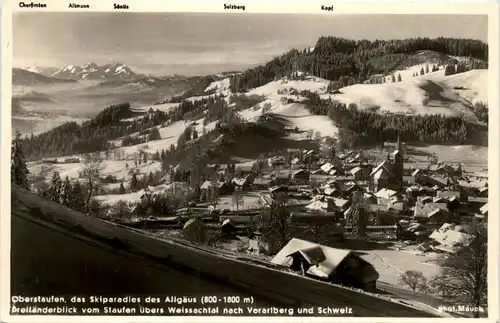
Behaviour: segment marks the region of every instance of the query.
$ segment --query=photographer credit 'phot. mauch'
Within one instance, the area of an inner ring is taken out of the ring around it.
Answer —
[[[166,318],[191,316],[296,317],[488,318],[488,190],[488,120],[489,52],[487,14],[338,14],[336,5],[311,4],[318,13],[252,13],[252,3],[218,4],[221,13],[163,12],[132,12],[141,5],[128,2],[106,12],[91,12],[93,5],[73,4],[62,13],[22,7],[12,14],[11,168],[10,245],[10,315],[107,316],[157,316]]]

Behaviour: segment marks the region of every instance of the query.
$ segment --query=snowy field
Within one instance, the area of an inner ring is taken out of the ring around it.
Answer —
[[[421,255],[415,254],[410,251],[386,250],[375,250],[370,252],[369,250],[367,254],[360,256],[364,259],[370,262],[380,274],[379,280],[386,283],[394,285],[398,285],[398,280],[401,273],[410,270],[421,271],[426,278],[429,279],[440,273],[440,268],[432,263],[424,263],[435,259],[435,255]]]
[[[326,92],[329,81],[318,77],[306,77],[305,80],[290,80],[284,79],[276,81],[271,82],[259,87],[252,89],[248,92],[248,95],[260,95],[268,97],[277,94],[277,92],[292,88],[296,89],[299,92],[306,90],[313,92],[324,93]]]
[[[245,194],[242,198],[243,203],[238,206],[238,210],[254,209],[259,207],[259,203],[260,197],[257,195]],[[217,209],[228,209],[233,211],[237,209],[236,206],[233,201],[233,197],[231,196],[223,196],[218,199]]]
[[[487,80],[488,70],[474,70],[459,74],[444,76],[444,69],[421,76],[411,77],[413,68],[406,73],[409,77],[402,76],[402,82],[378,84],[357,84],[340,89],[341,94],[323,94],[321,98],[330,98],[348,104],[353,103],[362,108],[380,107],[380,111],[387,111],[393,113],[432,114],[457,115],[464,113],[469,117],[474,118],[472,111],[466,106],[470,103],[481,102],[487,102]],[[464,87],[458,90],[453,87]]]

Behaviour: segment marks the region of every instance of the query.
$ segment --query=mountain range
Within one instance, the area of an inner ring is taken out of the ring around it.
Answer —
[[[12,75],[12,85],[27,85],[44,84],[65,83],[76,82],[76,80],[68,79],[61,79],[53,77],[43,75],[38,73],[23,69],[19,68],[13,68]]]
[[[124,64],[119,63],[100,65],[93,63],[88,63],[82,66],[72,65],[67,65],[61,68],[43,67],[32,66],[24,68],[13,68],[13,85],[26,85],[38,83],[55,83],[67,81],[82,81],[86,80],[103,81],[131,81],[146,77],[145,75],[135,73],[131,68]]]
[[[50,76],[61,79],[84,80],[113,80],[117,79],[122,80],[130,80],[138,78],[140,76],[132,71],[127,65],[119,63],[100,65],[95,64],[97,63],[89,63],[82,66],[70,65],[64,66],[55,72]]]

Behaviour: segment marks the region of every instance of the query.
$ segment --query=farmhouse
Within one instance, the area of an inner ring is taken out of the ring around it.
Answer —
[[[375,290],[379,274],[372,265],[349,250],[337,249],[307,241],[294,238],[271,260],[272,263],[287,267],[297,272],[307,276],[321,280],[368,290]]]

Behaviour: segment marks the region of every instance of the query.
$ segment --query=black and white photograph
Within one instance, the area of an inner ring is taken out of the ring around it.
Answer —
[[[297,317],[488,318],[489,289],[488,284],[488,142],[490,74],[491,54],[488,42],[488,15],[456,14],[368,14],[136,12],[88,12],[38,12],[27,10],[12,12],[12,93],[2,93],[11,103],[10,316],[52,315],[57,316],[186,316]]]

